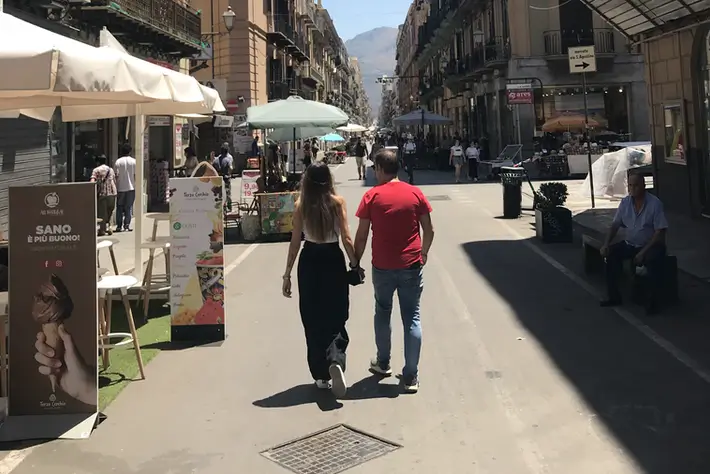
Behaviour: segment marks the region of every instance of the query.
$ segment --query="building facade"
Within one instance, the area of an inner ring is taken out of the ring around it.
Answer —
[[[156,0],[149,2],[142,0],[96,0],[85,4],[60,0],[42,3],[7,0],[3,3],[5,12],[50,31],[95,46],[99,45],[100,31],[105,27],[115,36],[129,53],[142,59],[176,70],[188,65],[182,59],[200,52],[200,14],[184,2],[169,0]],[[52,121],[46,123],[23,117],[0,119],[0,226],[6,226],[8,207],[7,188],[12,185],[30,185],[72,181],[88,181],[97,154],[105,154],[111,163],[118,158],[118,146],[125,142],[132,143],[134,128],[130,124],[130,118],[121,118],[65,123],[58,111]],[[157,163],[168,172],[174,167],[176,158],[183,158],[175,143],[189,144],[189,133],[183,136],[183,124],[168,117],[154,131],[152,126],[147,134],[146,175],[145,192],[149,195],[158,188],[152,181],[165,173],[150,173]]]
[[[490,155],[497,155],[506,145],[521,142],[527,155],[532,153],[534,137],[541,137],[544,122],[561,114],[583,114],[583,99],[581,74],[570,74],[567,56],[568,47],[594,45],[597,61],[597,72],[587,74],[587,98],[592,115],[604,120],[612,132],[626,139],[645,140],[649,138],[644,77],[643,56],[633,47],[599,15],[587,9],[581,0],[571,0],[560,3],[556,0],[489,0],[482,2],[471,0],[431,0],[428,17],[418,32],[415,62],[420,78],[420,103],[429,109],[454,120],[448,130],[436,130],[441,136],[457,133],[463,136],[486,137]],[[532,104],[508,105],[506,90],[508,83],[531,84]]]
[[[421,1],[413,1],[409,8],[404,22],[399,29],[396,45],[396,57],[395,76],[397,77],[395,89],[397,100],[398,112],[407,113],[419,107],[420,84],[419,79],[419,69],[415,60],[419,38],[420,28],[428,18],[429,8],[429,2]]]
[[[649,107],[648,120],[651,125],[651,137],[653,148],[654,187],[666,208],[681,214],[710,218],[710,9],[704,2],[688,3],[675,0],[660,4],[652,4],[641,10],[634,2],[620,0],[618,8],[607,8],[603,2],[584,0],[593,11],[599,14],[640,48],[645,59],[645,71],[648,88],[646,102]]]

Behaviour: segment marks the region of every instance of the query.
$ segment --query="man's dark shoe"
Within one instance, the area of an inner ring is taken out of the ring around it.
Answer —
[[[392,372],[390,364],[387,362],[378,361],[377,359],[373,359],[370,363],[370,367],[369,369],[372,373],[386,377],[391,376]]]
[[[600,301],[600,306],[603,307],[614,307],[621,306],[623,301],[619,298],[615,298],[613,299],[608,299]]]
[[[419,381],[418,376],[414,376],[404,377],[403,375],[402,379],[404,387],[404,392],[412,394],[418,392],[419,388]]]

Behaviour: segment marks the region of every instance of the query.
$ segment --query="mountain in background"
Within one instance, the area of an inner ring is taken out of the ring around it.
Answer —
[[[381,85],[376,83],[376,79],[383,75],[393,76],[395,66],[396,40],[399,29],[388,27],[380,27],[360,34],[345,42],[348,54],[357,58],[360,66],[364,87],[369,99],[373,118],[378,117],[382,89]]]

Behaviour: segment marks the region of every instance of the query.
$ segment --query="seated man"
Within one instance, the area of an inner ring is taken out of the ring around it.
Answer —
[[[619,289],[619,278],[624,260],[633,259],[636,266],[646,267],[650,284],[645,308],[650,315],[657,310],[657,298],[661,289],[662,268],[666,253],[665,236],[668,225],[664,212],[662,202],[655,196],[646,192],[644,178],[639,174],[631,174],[628,179],[628,195],[621,201],[608,234],[600,251],[607,261],[606,272],[608,299],[601,302],[602,307],[617,306],[621,304],[621,297]],[[625,241],[609,246],[621,227],[626,229]]]

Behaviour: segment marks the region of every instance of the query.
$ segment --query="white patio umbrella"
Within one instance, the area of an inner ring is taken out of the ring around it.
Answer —
[[[363,132],[369,130],[365,127],[357,124],[352,123],[348,123],[346,126],[340,127],[337,128],[338,131],[353,133]]]
[[[0,110],[12,110],[46,108],[58,106],[149,102],[155,100],[169,100],[175,97],[175,93],[165,75],[155,70],[146,70],[141,63],[130,62],[125,54],[100,49],[62,36],[26,22],[6,13],[0,12],[0,99]]]
[[[330,105],[304,99],[298,96],[292,96],[288,98],[262,105],[249,107],[247,111],[247,121],[251,128],[288,130],[291,134],[291,138],[295,143],[297,139],[298,129],[310,127],[322,127],[335,128],[348,124],[348,115],[338,108]],[[293,151],[293,171],[296,172],[295,145]]]
[[[396,125],[445,125],[453,123],[451,119],[425,110],[426,109],[421,108],[404,115],[395,118],[391,121]]]

